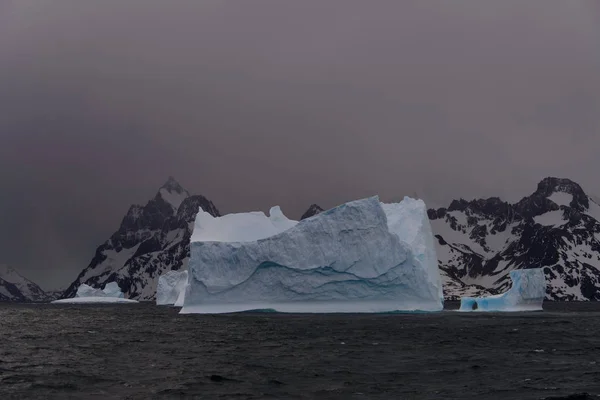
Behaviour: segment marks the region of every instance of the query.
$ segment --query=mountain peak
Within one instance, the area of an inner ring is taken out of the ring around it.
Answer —
[[[8,277],[13,276],[19,276],[18,272],[13,268],[10,266],[6,264],[0,264],[0,276],[4,279],[9,280]]]
[[[305,213],[301,216],[301,220],[311,217],[320,213],[324,211],[324,209],[320,207],[320,206],[316,204],[312,204]]]
[[[166,182],[161,186],[159,190],[164,189],[172,193],[187,193],[187,192],[179,183],[174,177],[170,176],[169,176]]]
[[[589,208],[589,202],[588,197],[580,185],[573,181],[565,178],[547,177],[540,181],[536,191],[531,197],[543,197],[548,198],[559,205],[569,206],[581,211],[585,210]],[[560,197],[560,194],[570,195],[569,199]]]
[[[544,193],[563,192],[573,194],[584,193],[580,185],[575,182],[571,180],[566,178],[546,177],[539,182],[536,192]]]
[[[45,292],[36,284],[24,277],[15,269],[8,265],[0,264],[0,301],[46,301],[48,298]]]

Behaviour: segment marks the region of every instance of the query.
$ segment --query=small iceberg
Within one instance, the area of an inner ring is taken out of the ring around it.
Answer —
[[[97,289],[85,284],[80,285],[77,290],[76,297],[52,301],[53,304],[66,304],[99,303],[137,303],[136,300],[125,299],[124,295],[116,282],[111,282],[106,284],[104,289]]]
[[[541,268],[530,269],[514,270],[510,272],[510,277],[512,281],[512,286],[507,292],[498,295],[483,297],[462,297],[461,302],[460,311],[502,311],[506,312],[515,311],[537,311],[542,310],[542,305],[546,292],[546,283],[544,273]]]

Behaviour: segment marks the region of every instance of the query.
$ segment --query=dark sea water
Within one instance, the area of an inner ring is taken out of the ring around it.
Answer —
[[[600,391],[600,303],[545,303],[545,311],[533,313],[459,313],[451,310],[433,314],[314,315],[258,313],[223,315],[177,315],[177,309],[144,305],[100,305],[0,304],[0,399],[261,399],[546,399],[588,392],[589,396],[570,397],[574,399],[596,398]]]

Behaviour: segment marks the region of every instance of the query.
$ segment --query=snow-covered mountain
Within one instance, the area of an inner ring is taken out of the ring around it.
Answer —
[[[548,285],[548,299],[561,300],[600,300],[600,202],[586,194],[578,184],[568,179],[546,178],[540,182],[534,193],[513,204],[494,198],[471,200],[455,200],[446,208],[429,209],[428,213],[437,243],[437,253],[444,281],[445,296],[450,299],[465,295],[495,294],[507,290],[510,285],[509,272],[514,269],[543,267]],[[131,206],[120,227],[97,251],[90,264],[66,290],[61,297],[72,297],[82,282],[98,288],[111,281],[117,281],[127,297],[142,300],[154,300],[158,277],[165,271],[186,268],[189,255],[189,242],[196,214],[200,208],[214,216],[220,216],[214,204],[202,196],[192,196],[171,177],[159,190],[156,196],[144,206],[137,205]],[[302,216],[303,220],[324,210],[314,203]]]
[[[320,206],[316,204],[312,204],[307,210],[305,213],[303,213],[300,219],[303,220],[318,214],[324,211],[324,209],[320,207]]]
[[[131,206],[117,231],[103,244],[97,248],[96,253],[88,267],[83,270],[62,295],[63,298],[73,297],[80,284],[85,283],[91,286],[102,288],[106,283],[117,282],[127,298],[142,300],[154,300],[158,278],[163,272],[186,268],[189,255],[189,244],[195,217],[200,208],[214,216],[220,216],[219,212],[212,202],[200,195],[191,195],[171,176],[166,183],[161,187],[155,197],[144,206],[138,205]]]
[[[24,277],[11,267],[7,265],[0,265],[0,301],[5,301],[26,302],[30,301],[37,302],[48,301],[49,297],[38,285]]]
[[[547,283],[547,298],[555,300],[600,300],[600,205],[576,183],[568,179],[546,178],[541,181],[534,193],[513,204],[494,198],[471,200],[454,200],[448,208],[430,209],[428,213],[434,234],[437,239],[437,253],[443,277],[446,298],[454,298],[458,296],[497,293],[507,290],[510,285],[509,272],[514,269],[543,267]]]

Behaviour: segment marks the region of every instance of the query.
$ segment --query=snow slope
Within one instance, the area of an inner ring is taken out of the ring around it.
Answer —
[[[11,301],[24,302],[28,301],[39,302],[48,301],[49,297],[37,284],[19,274],[15,269],[7,265],[0,264],[0,301]]]

